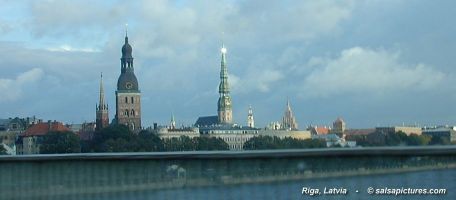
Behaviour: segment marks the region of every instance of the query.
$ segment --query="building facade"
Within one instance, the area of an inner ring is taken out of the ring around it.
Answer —
[[[126,33],[125,39],[125,43],[122,48],[121,67],[121,73],[118,79],[117,85],[116,96],[116,114],[115,119],[116,123],[125,125],[129,127],[132,131],[137,131],[141,130],[141,95],[138,84],[138,81],[135,75],[134,70],[133,60],[132,53],[132,48],[128,41],[128,36]]]
[[[264,136],[278,137],[282,139],[288,137],[296,139],[308,139],[312,137],[310,131],[303,131],[281,130],[275,130],[252,128],[248,127],[232,126],[214,126],[212,127],[204,127],[199,129],[201,136],[205,136],[219,138],[225,141],[229,145],[229,150],[234,151],[239,151],[243,150],[244,144],[253,137]]]
[[[452,126],[454,127],[441,126],[443,127],[427,128],[425,128],[422,133],[423,134],[428,135],[432,137],[443,137],[447,139],[448,139],[448,141],[452,143],[456,142],[456,127]]]
[[[154,130],[161,140],[162,139],[166,139],[179,138],[183,136],[185,136],[191,138],[198,137],[200,136],[199,129],[196,127],[184,127],[180,128],[162,127],[158,127],[157,130]]]
[[[391,127],[376,127],[376,132],[383,133],[383,134],[392,133],[396,133],[400,131],[405,133],[408,137],[411,134],[421,135],[422,134],[422,130],[421,127],[405,126],[395,126]]]
[[[16,153],[20,155],[23,154],[40,154],[40,147],[42,142],[43,136],[45,136],[48,132],[53,131],[57,131],[61,132],[66,131],[71,131],[68,127],[64,125],[60,122],[54,121],[49,121],[46,123],[40,122],[31,126],[24,132],[19,136],[16,142]]]

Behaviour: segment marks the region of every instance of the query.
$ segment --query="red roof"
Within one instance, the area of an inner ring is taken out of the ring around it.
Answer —
[[[23,136],[39,136],[44,135],[51,131],[69,131],[71,130],[60,122],[57,122],[53,121],[55,122],[39,123],[33,125],[26,130],[23,134]]]
[[[315,130],[317,134],[328,134],[330,130],[329,128],[325,127],[315,127]]]

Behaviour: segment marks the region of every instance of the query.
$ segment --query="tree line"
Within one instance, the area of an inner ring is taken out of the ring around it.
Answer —
[[[59,153],[71,153],[112,152],[152,152],[175,151],[229,150],[229,146],[223,139],[215,137],[206,137],[204,136],[191,138],[186,136],[182,136],[178,138],[160,139],[157,135],[152,132],[147,130],[143,130],[137,134],[132,133],[128,127],[121,125],[112,125],[94,133],[92,139],[88,141],[82,140],[75,134],[71,132],[50,132],[41,138],[41,142],[40,153],[46,154]],[[290,138],[281,139],[277,137],[262,136],[252,138],[245,143],[244,148],[246,150],[277,149],[315,148],[326,147],[326,143],[322,140],[316,140],[308,139],[302,140]]]
[[[121,125],[112,125],[94,133],[92,139],[88,141],[82,140],[75,134],[71,132],[48,132],[41,140],[40,153],[46,154],[59,153],[72,153],[109,152],[149,152],[172,151],[190,151],[213,150],[229,150],[228,144],[219,138],[207,137],[199,137],[191,138],[186,136],[182,136],[179,138],[161,139],[155,134],[147,130],[143,130],[137,134],[132,133],[128,127]]]
[[[143,130],[137,134],[132,133],[126,126],[120,125],[112,125],[99,131],[95,132],[92,139],[88,141],[82,140],[75,134],[71,132],[50,132],[40,139],[40,153],[46,154],[57,153],[81,153],[100,152],[152,152],[175,151],[229,150],[228,144],[220,138],[203,136],[191,138],[186,136],[182,136],[178,138],[161,139],[151,131]],[[433,137],[426,135],[406,134],[402,131],[395,133],[384,133],[376,132],[366,135],[357,135],[347,136],[347,140],[356,141],[358,146],[394,146],[417,145],[443,145],[450,144],[449,138],[443,137]],[[322,148],[326,147],[326,141],[318,139],[296,139],[288,137],[283,139],[275,136],[260,136],[252,138],[244,143],[243,148],[245,150],[287,149]],[[0,147],[0,154],[5,152]]]
[[[317,139],[297,139],[289,137],[283,138],[283,139],[276,136],[257,136],[259,137],[254,137],[247,141],[242,147],[246,150],[255,150],[278,149],[291,149],[314,148],[323,148],[327,146],[325,140]]]
[[[386,133],[376,132],[366,135],[352,135],[347,137],[347,140],[352,140],[356,141],[358,146],[412,146],[433,145],[447,145],[451,144],[449,138],[442,136],[434,136],[432,137],[428,135],[422,134],[423,135],[412,134],[408,135],[401,131],[396,132],[390,132]]]

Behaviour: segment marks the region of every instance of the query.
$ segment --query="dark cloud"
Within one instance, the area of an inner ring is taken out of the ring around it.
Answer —
[[[223,40],[228,49],[228,68],[232,85],[235,121],[244,125],[249,104],[254,107],[257,123],[261,126],[280,119],[288,96],[291,100],[301,127],[310,124],[328,124],[338,116],[346,117],[350,126],[374,126],[378,124],[397,122],[437,122],[448,123],[456,120],[445,110],[456,97],[440,91],[450,91],[454,88],[446,86],[453,78],[455,62],[450,55],[456,50],[452,37],[456,31],[448,22],[455,14],[447,9],[452,1],[438,4],[423,2],[345,1],[341,2],[327,1],[209,1],[185,2],[163,1],[41,1],[29,3],[18,29],[13,29],[8,36],[0,36],[0,61],[2,90],[14,96],[15,101],[5,101],[0,106],[6,116],[31,115],[70,122],[78,122],[94,119],[94,108],[97,98],[99,72],[104,73],[107,98],[111,106],[111,118],[114,114],[114,93],[116,80],[120,71],[119,60],[124,33],[124,24],[128,23],[130,41],[135,59],[135,68],[143,95],[143,116],[146,126],[156,122],[167,123],[172,111],[176,116],[179,123],[190,124],[200,115],[216,114],[217,89],[220,60],[219,49]],[[22,84],[15,84],[21,74],[27,73],[41,71],[41,78]],[[439,107],[426,117],[426,113],[410,106],[433,107],[433,98],[450,99],[439,103]],[[418,93],[431,93],[413,104],[394,99]],[[0,19],[0,32],[7,27],[13,27],[10,21]],[[401,110],[407,114],[388,117],[393,114],[387,110]],[[19,34],[13,41],[11,34],[19,30],[30,35]],[[19,88],[20,95],[14,93],[11,88],[8,84]],[[430,12],[414,11],[430,6]]]

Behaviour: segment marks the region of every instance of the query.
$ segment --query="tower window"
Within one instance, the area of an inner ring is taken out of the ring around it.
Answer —
[[[131,116],[135,116],[135,111],[132,109],[130,114]]]
[[[125,103],[128,103],[128,97],[125,97]]]
[[[127,110],[125,110],[124,114],[125,116],[129,116],[129,111]]]
[[[134,101],[134,97],[131,97],[131,102],[133,105]]]

